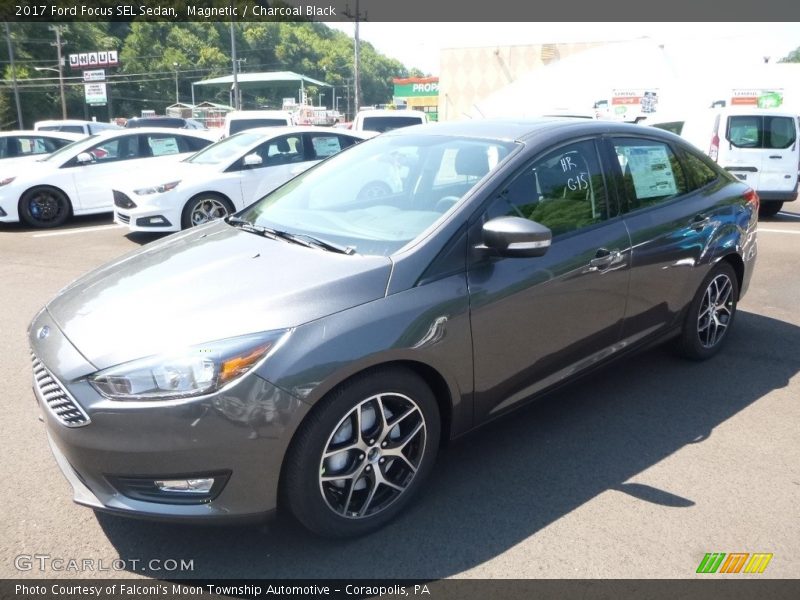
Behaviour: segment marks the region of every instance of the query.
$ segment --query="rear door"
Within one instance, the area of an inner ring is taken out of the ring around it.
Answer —
[[[721,191],[727,181],[706,163],[708,159],[662,140],[627,135],[609,137],[608,142],[622,197],[622,210],[632,243],[630,290],[622,339],[629,343],[677,323],[686,304],[693,297],[704,271],[697,267],[704,263],[706,249],[723,213],[730,214],[731,206],[725,202]]]
[[[720,165],[731,172],[738,178],[760,192],[772,192],[787,193],[793,191],[797,182],[798,152],[797,127],[795,119],[790,116],[754,114],[756,115],[728,115],[724,133],[725,138],[720,149]]]
[[[477,424],[612,354],[618,346],[628,291],[630,248],[628,233],[610,197],[594,138],[565,144],[528,163],[513,179],[500,187],[486,209],[470,225],[470,247],[480,245],[482,223],[499,216],[522,216],[548,226],[555,236],[545,256],[532,258],[503,258],[474,255],[468,268],[468,280],[473,338],[475,393],[475,419]]]

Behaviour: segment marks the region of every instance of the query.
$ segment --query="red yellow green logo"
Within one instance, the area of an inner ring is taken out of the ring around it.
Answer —
[[[750,574],[763,573],[773,557],[773,553],[706,553],[696,570],[697,573],[708,574],[722,573],[727,574],[745,573]]]

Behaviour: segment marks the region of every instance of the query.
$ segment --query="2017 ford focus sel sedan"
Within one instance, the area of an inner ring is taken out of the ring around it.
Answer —
[[[551,119],[523,123],[491,121],[421,125],[389,132],[327,159],[238,213],[160,240],[82,277],[59,293],[35,318],[29,330],[35,389],[55,456],[81,504],[125,515],[191,520],[257,517],[281,506],[314,532],[330,536],[360,535],[386,523],[408,504],[428,476],[440,445],[556,386],[655,340],[671,338],[686,356],[699,360],[713,356],[729,337],[738,301],[749,285],[756,256],[757,195],[673,134],[626,124]]]

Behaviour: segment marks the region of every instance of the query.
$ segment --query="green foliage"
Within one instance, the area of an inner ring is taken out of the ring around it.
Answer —
[[[779,62],[784,63],[795,63],[800,62],[800,47],[799,47],[789,53],[786,57],[782,58]]]
[[[153,22],[136,21],[107,23],[73,22],[63,25],[64,55],[97,50],[119,50],[120,68],[110,69],[113,116],[135,116],[143,109],[153,109],[162,114],[167,106],[174,103],[176,70],[181,101],[190,102],[191,82],[231,73],[230,23],[224,22]],[[293,71],[335,86],[335,95],[342,97],[341,106],[345,106],[346,84],[353,79],[354,41],[350,36],[316,22],[261,21],[250,23],[236,23],[234,29],[241,72]],[[56,61],[55,36],[48,23],[15,23],[10,23],[25,124],[30,127],[36,120],[61,117],[58,75],[52,71],[35,71],[33,66],[54,68]],[[361,65],[361,104],[368,105],[391,102],[393,87],[392,78],[423,75],[418,69],[409,70],[398,61],[382,55],[370,43],[362,42],[360,47]],[[68,116],[72,118],[96,117],[100,121],[109,119],[108,107],[85,107],[81,73],[72,71],[67,64],[64,69]],[[7,49],[4,39],[0,49],[5,84],[0,90],[0,116],[3,124],[16,120]],[[280,105],[281,97],[297,96],[296,85],[257,92],[244,91],[245,108],[254,108],[263,104]],[[198,87],[196,99],[228,103],[228,89]],[[315,102],[321,92],[328,107],[333,103],[332,89],[310,86],[307,91]]]

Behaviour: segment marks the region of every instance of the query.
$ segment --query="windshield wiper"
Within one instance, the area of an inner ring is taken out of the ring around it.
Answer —
[[[275,232],[281,237],[302,243],[305,245],[314,246],[333,252],[348,255],[352,255],[356,253],[355,247],[351,246],[342,246],[329,241],[306,234],[283,232]]]
[[[289,242],[294,243],[310,248],[321,248],[325,250],[342,254],[349,255],[355,254],[355,248],[351,246],[344,247],[322,239],[306,234],[297,234],[279,230],[255,224],[245,219],[235,216],[231,216],[226,219],[227,223],[241,228],[246,231],[275,238],[279,238]]]

